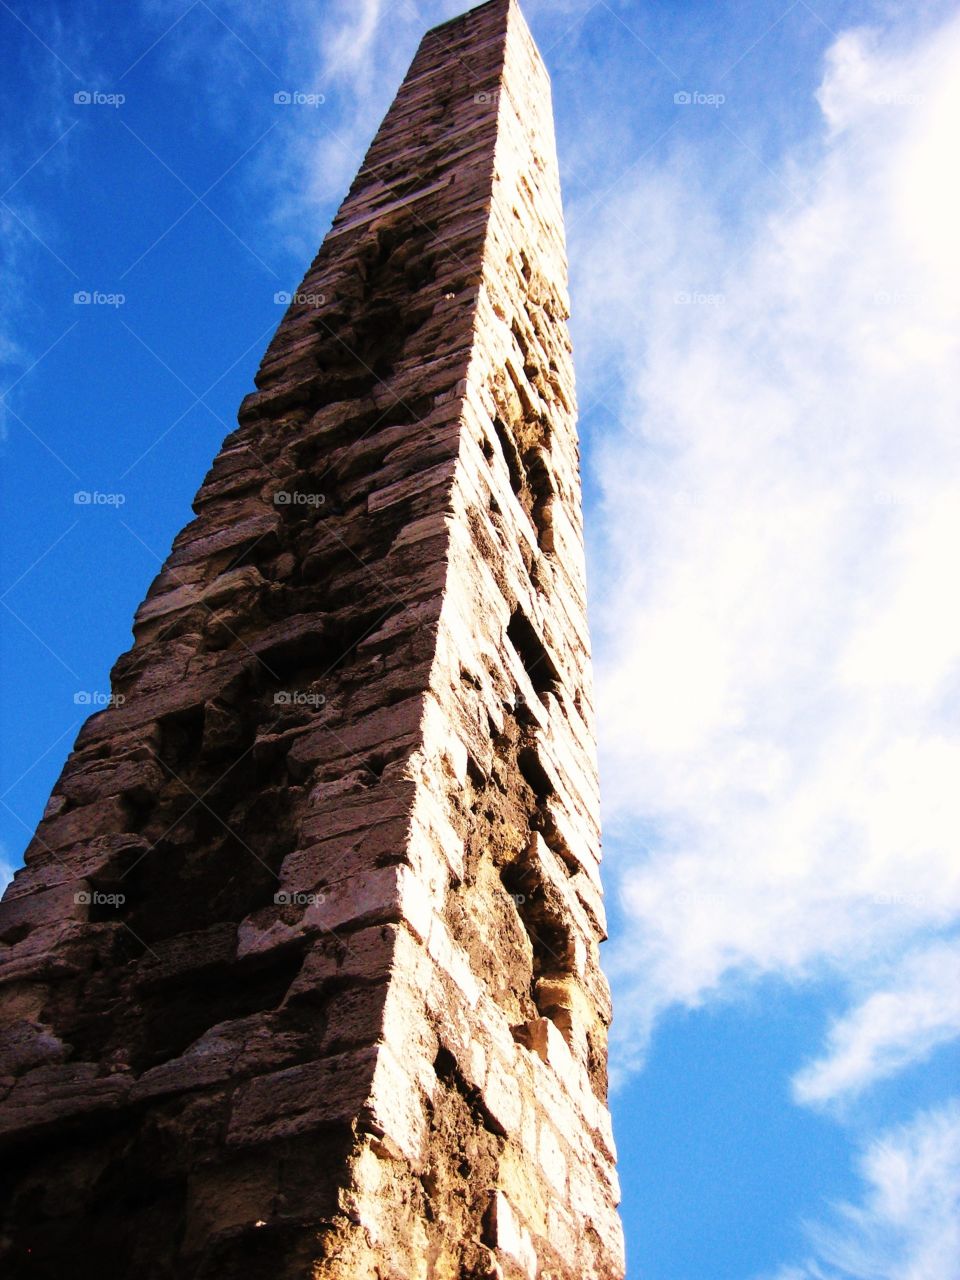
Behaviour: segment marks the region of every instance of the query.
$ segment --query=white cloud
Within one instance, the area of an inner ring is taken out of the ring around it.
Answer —
[[[821,150],[786,162],[775,180],[760,168],[749,221],[734,229],[711,186],[711,158],[686,151],[662,167],[638,166],[591,217],[589,237],[573,240],[574,298],[583,400],[589,406],[591,374],[617,365],[626,391],[614,408],[625,426],[593,447],[602,498],[594,515],[593,598],[610,884],[620,892],[624,921],[608,956],[617,996],[616,1061],[637,1066],[656,1016],[675,1002],[692,1006],[743,978],[772,973],[794,980],[829,970],[855,983],[960,916],[960,787],[960,599],[952,586],[960,528],[960,258],[960,180],[951,159],[960,117],[960,20],[911,45],[878,33],[847,33],[830,50],[819,98],[827,127]],[[737,150],[735,138],[718,125],[722,147]],[[891,1061],[878,1042],[877,1070]]]
[[[340,0],[333,18],[325,29],[325,37],[322,41],[323,57],[323,75],[325,80],[348,78],[367,82],[375,69],[371,54],[371,47],[376,37],[384,6],[382,0]]]
[[[911,1063],[922,1061],[939,1045],[960,1034],[960,943],[936,945],[908,957],[896,982],[874,993],[829,1028],[826,1054],[796,1074],[793,1082],[795,1098],[804,1103],[822,1103],[858,1094],[872,1082],[896,1073]]]
[[[910,1124],[872,1141],[860,1160],[860,1172],[865,1185],[861,1203],[838,1205],[830,1222],[808,1228],[814,1256],[801,1265],[780,1270],[774,1280],[955,1280],[960,1252],[960,1105],[955,1101],[944,1107],[918,1115]]]

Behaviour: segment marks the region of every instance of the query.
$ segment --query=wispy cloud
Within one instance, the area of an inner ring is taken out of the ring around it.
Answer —
[[[334,11],[328,19],[327,34],[323,42],[323,71],[325,79],[341,81],[346,80],[361,84],[368,83],[377,71],[377,61],[372,54],[384,10],[393,6],[383,0],[362,0],[358,3],[352,3],[348,0],[340,0],[333,7]]]
[[[5,844],[0,841],[0,892],[3,891],[12,879],[15,868]]]
[[[875,992],[830,1027],[825,1054],[794,1076],[794,1096],[802,1103],[820,1104],[856,1096],[878,1079],[889,1077],[909,1065],[924,1060],[939,1045],[960,1035],[960,944],[932,946],[907,957],[889,986]]]
[[[859,1169],[865,1187],[860,1203],[838,1205],[829,1221],[807,1228],[813,1251],[809,1261],[780,1270],[772,1280],[949,1280],[956,1275],[960,1254],[960,1105],[955,1101],[941,1108],[920,1114],[911,1124],[885,1134],[871,1143],[861,1157]]]
[[[30,176],[38,172],[64,177],[69,171],[74,148],[70,110],[73,92],[80,87],[72,68],[93,63],[77,17],[52,11],[30,14],[28,24],[4,13],[4,29],[15,33],[22,63],[23,85],[7,87],[10,94],[17,93],[17,131],[7,130],[0,141],[0,250],[5,286],[0,304],[0,369],[6,370],[3,381],[7,386],[30,360],[30,343],[24,339],[25,319],[36,310],[31,294],[37,277],[37,263],[61,262],[63,231],[31,194]],[[4,437],[6,408],[0,404],[0,439]],[[69,63],[58,55],[61,50],[69,54]]]

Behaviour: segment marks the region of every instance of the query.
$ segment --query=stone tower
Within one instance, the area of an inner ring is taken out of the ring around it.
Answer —
[[[133,647],[114,667],[114,705],[86,721],[0,913],[3,1218],[0,1271],[11,1280],[343,1280],[478,1277],[615,1280],[624,1274],[614,1157],[605,1093],[609,993],[597,959],[604,926],[599,877],[598,803],[563,229],[547,74],[514,0],[494,0],[427,34],[320,251],[266,353],[255,384],[195,500],[195,511],[136,615]]]

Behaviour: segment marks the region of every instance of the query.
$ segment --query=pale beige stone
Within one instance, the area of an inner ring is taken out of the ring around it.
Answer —
[[[497,1191],[494,1198],[494,1206],[492,1215],[497,1247],[516,1262],[530,1280],[534,1280],[538,1273],[538,1259],[529,1234],[518,1218],[511,1205],[502,1192]]]

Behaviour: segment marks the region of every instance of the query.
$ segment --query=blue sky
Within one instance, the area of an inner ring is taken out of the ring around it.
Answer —
[[[524,8],[552,73],[571,263],[605,808],[610,973],[615,990],[614,1095],[631,1278],[694,1280],[957,1280],[960,1195],[960,878],[958,874],[960,647],[955,558],[960,526],[958,175],[960,28],[955,5],[836,2],[686,4],[531,0]],[[6,863],[15,866],[86,711],[109,691],[109,667],[130,642],[130,622],[235,414],[282,309],[274,295],[296,288],[425,29],[465,6],[440,0],[91,2],[0,0],[4,297],[0,317],[5,525],[0,591],[5,651],[0,826]],[[323,97],[323,102],[275,105],[278,90]]]

